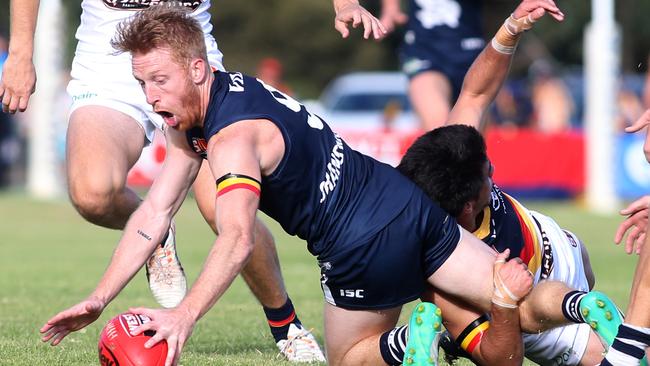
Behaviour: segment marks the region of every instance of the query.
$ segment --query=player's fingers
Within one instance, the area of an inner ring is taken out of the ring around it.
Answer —
[[[641,117],[640,117],[631,125],[625,128],[625,132],[631,133],[639,131],[650,123],[650,108],[643,113]]]
[[[20,112],[24,112],[27,109],[28,105],[29,97],[27,96],[25,97],[20,97],[19,100],[18,105],[18,109]]]
[[[364,39],[368,39],[372,31],[372,20],[367,16],[369,15],[363,15],[361,19],[363,24],[364,31],[363,33],[363,37]]]
[[[504,251],[497,254],[495,262],[499,262],[500,261],[505,262],[505,260],[509,257],[510,253],[510,248],[504,250]]]
[[[165,362],[165,366],[173,366],[173,363],[176,358],[177,347],[176,346],[176,342],[173,342],[172,339],[168,339],[168,351],[167,356]]]
[[[644,233],[640,234],[635,243],[635,250],[636,254],[640,254],[642,249],[645,244],[646,235],[647,234]]]
[[[640,234],[640,229],[636,226],[632,228],[628,234],[625,247],[625,250],[627,254],[631,254],[633,251],[634,243]]]
[[[352,24],[353,28],[357,28],[360,23],[361,25],[362,21],[360,13],[359,11],[355,12],[354,11]]]
[[[137,335],[149,330],[156,330],[156,327],[155,322],[151,321],[146,323],[145,323],[135,328],[131,331],[132,335]]]
[[[633,226],[633,224],[632,220],[628,218],[628,219],[625,220],[619,225],[615,234],[614,240],[616,244],[620,244],[628,229]]]
[[[134,314],[145,315],[153,320],[154,319],[156,318],[152,315],[156,312],[152,309],[141,307],[133,307],[128,309],[129,312]]]
[[[63,329],[57,334],[56,335],[51,342],[51,346],[57,346],[70,332],[69,330],[65,329]]]
[[[160,330],[155,335],[150,338],[144,345],[145,348],[150,348],[154,346],[158,343],[164,340],[165,340],[165,338]],[[168,346],[171,346],[171,338],[167,340],[168,342]]]
[[[619,212],[623,215],[628,215],[639,212],[645,210],[647,211],[649,208],[650,200],[650,196],[645,196],[631,203],[625,208]]]
[[[374,19],[373,25],[374,24],[373,30],[375,39],[380,39],[384,37],[388,32],[388,31],[384,26],[378,19]]]
[[[347,23],[343,21],[336,19],[335,22],[335,28],[342,36],[342,38],[347,38],[349,34],[349,29],[348,31]]]

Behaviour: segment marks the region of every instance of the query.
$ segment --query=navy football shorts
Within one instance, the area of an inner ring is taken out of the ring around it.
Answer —
[[[415,190],[410,202],[398,216],[371,239],[364,243],[335,244],[335,248],[327,258],[318,258],[321,269],[321,286],[326,300],[331,304],[345,309],[358,310],[384,309],[396,307],[419,298],[425,287],[426,279],[436,271],[448,258],[456,247],[460,238],[460,230],[455,220],[429,199],[419,190]]]
[[[432,42],[419,41],[412,44],[403,43],[399,53],[399,57],[402,70],[410,79],[423,72],[430,71],[435,71],[444,74],[449,80],[452,87],[453,99],[455,100],[460,92],[465,74],[475,59],[481,51],[483,47],[467,50],[463,50],[459,44],[446,44],[436,43],[434,39]]]

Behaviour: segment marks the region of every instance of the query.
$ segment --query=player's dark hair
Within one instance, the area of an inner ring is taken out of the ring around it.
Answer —
[[[171,1],[151,6],[147,9],[138,12],[132,17],[120,23],[117,27],[116,33],[110,44],[120,53],[125,52],[145,54],[155,49],[164,48],[170,50],[173,58],[181,65],[188,65],[193,58],[201,58],[207,61],[207,53],[204,38],[204,34],[200,24],[191,16],[190,11],[179,2]]]
[[[430,198],[438,203],[442,208],[455,217],[461,213],[465,203],[477,199],[484,183],[485,165],[488,160],[485,141],[479,132],[475,128],[464,125],[451,125],[438,128],[428,132],[418,138],[407,151],[397,168],[402,173],[418,185]]]

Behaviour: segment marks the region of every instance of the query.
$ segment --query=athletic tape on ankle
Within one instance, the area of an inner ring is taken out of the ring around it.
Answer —
[[[492,299],[492,303],[502,307],[511,308],[517,308],[520,298],[512,293],[504,283],[499,273],[499,270],[505,262],[505,260],[497,260],[494,265],[494,272],[493,277],[494,289]]]
[[[517,19],[512,15],[506,19],[504,23],[493,38],[491,42],[492,47],[498,52],[504,54],[513,54],[517,46],[520,37],[523,32],[532,28],[532,26],[535,21],[532,17],[532,13],[527,16]]]

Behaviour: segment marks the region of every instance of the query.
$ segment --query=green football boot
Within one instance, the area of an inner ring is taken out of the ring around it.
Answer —
[[[408,338],[403,361],[403,365],[408,366],[438,366],[438,343],[442,330],[442,322],[441,311],[435,304],[423,302],[417,305],[414,309],[410,318],[408,332]]]
[[[603,293],[596,291],[591,291],[584,296],[580,302],[580,311],[586,323],[590,325],[593,330],[597,333],[606,349],[609,349],[617,335],[619,326],[623,321],[622,315],[614,303]]]

